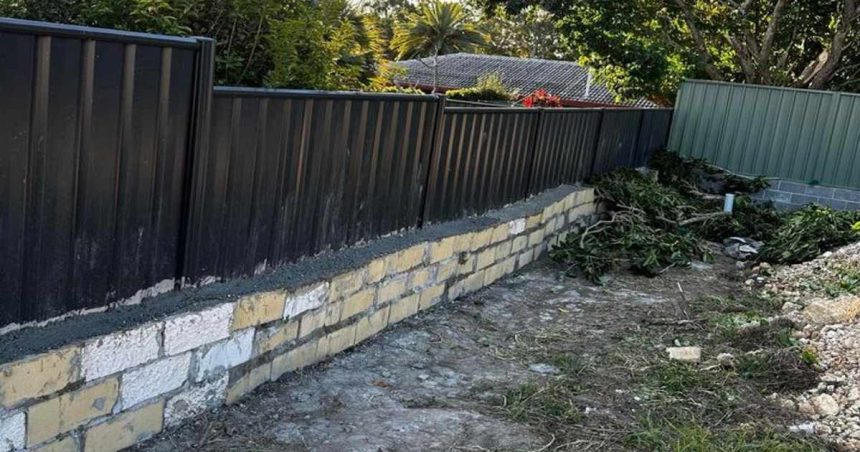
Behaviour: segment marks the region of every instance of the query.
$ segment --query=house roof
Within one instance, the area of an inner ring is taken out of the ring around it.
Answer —
[[[566,101],[610,105],[619,105],[607,88],[591,79],[587,68],[574,62],[538,59],[531,59],[492,55],[459,53],[439,56],[438,61],[438,87],[442,89],[457,89],[475,86],[478,77],[494,73],[499,74],[504,84],[524,95],[532,92],[536,89],[542,88]],[[433,87],[433,70],[418,60],[405,60],[394,63],[407,70],[405,75],[394,77],[398,84],[426,87]],[[654,103],[643,98],[632,102],[621,103],[621,105],[649,108],[658,107]]]

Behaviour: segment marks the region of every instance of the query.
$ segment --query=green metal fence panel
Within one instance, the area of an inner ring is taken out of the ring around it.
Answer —
[[[860,95],[855,94],[694,80],[687,80],[682,85],[678,96],[668,148],[683,155],[700,158],[737,173],[755,176],[761,175],[795,181],[856,189],[860,188]]]

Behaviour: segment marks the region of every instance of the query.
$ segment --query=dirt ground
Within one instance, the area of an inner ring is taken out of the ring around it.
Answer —
[[[138,450],[159,451],[188,450],[215,451],[240,450],[396,451],[403,450],[620,450],[660,448],[630,439],[649,434],[645,425],[656,392],[647,390],[647,374],[655,363],[665,364],[665,347],[706,340],[710,335],[690,307],[693,300],[722,299],[738,295],[743,285],[733,261],[721,258],[712,264],[698,263],[688,269],[673,269],[654,279],[619,273],[607,287],[598,287],[584,280],[564,276],[562,267],[546,259],[464,299],[445,303],[400,324],[343,355],[260,388],[238,405],[212,412],[162,434],[140,446]],[[743,426],[761,416],[760,407],[767,403],[763,397],[741,393],[730,408],[718,408],[719,422]],[[710,408],[698,409],[693,403],[693,416],[707,420]],[[706,358],[714,360],[717,351],[705,350]]]

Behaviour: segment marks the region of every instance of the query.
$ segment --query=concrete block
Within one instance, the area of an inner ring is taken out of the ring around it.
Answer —
[[[264,383],[271,379],[271,373],[272,363],[266,363],[253,369],[233,384],[228,387],[226,397],[226,404],[231,405]]]
[[[484,271],[479,271],[467,277],[464,281],[464,293],[471,293],[479,290],[484,287],[485,276],[486,272]]]
[[[437,282],[449,280],[453,276],[457,274],[459,266],[458,258],[454,257],[443,262],[438,264],[436,271],[436,278],[435,278]]]
[[[356,328],[356,324],[352,324],[333,332],[328,335],[328,346],[327,355],[335,355],[351,347],[355,344]]]
[[[40,355],[21,361],[10,363],[0,366],[0,407],[11,408],[26,400],[32,399],[55,393],[63,389],[80,378],[80,371],[78,366],[80,347],[68,347]]]
[[[81,367],[83,375],[87,381],[92,381],[156,359],[159,354],[159,345],[158,341],[162,323],[145,326],[128,331],[116,333],[90,341],[84,345],[82,352]]]
[[[442,298],[445,292],[446,287],[445,282],[428,288],[419,294],[419,309],[422,310],[428,309],[438,303]]]
[[[507,257],[511,254],[512,250],[512,241],[507,241],[497,245],[495,248],[495,254],[494,258],[496,262]]]
[[[299,338],[304,338],[325,325],[326,320],[328,316],[328,310],[324,307],[313,311],[305,313],[300,319]]]
[[[168,399],[165,406],[165,421],[168,426],[174,426],[189,418],[196,416],[207,410],[221,405],[225,400],[228,382],[228,376],[225,374],[218,379],[191,387]]]
[[[391,305],[389,317],[389,324],[394,324],[410,316],[414,315],[418,312],[419,304],[419,297],[416,293],[412,295],[401,299]]]
[[[290,320],[288,322],[263,329],[257,330],[255,337],[255,355],[260,355],[276,349],[284,344],[294,340],[298,337],[299,325],[299,320]]]
[[[527,221],[524,217],[520,219],[517,219],[509,222],[508,224],[510,233],[511,236],[520,234],[526,230]]]
[[[490,244],[493,234],[493,228],[484,230],[472,233],[471,241],[470,250],[474,252],[486,247]]]
[[[85,435],[85,452],[113,452],[133,445],[159,433],[163,429],[164,406],[164,400],[119,415],[106,422],[90,428]]]
[[[518,236],[513,239],[512,244],[511,253],[518,253],[528,245],[528,236],[522,235],[523,236]]]
[[[808,185],[789,181],[779,181],[777,189],[781,191],[787,192],[795,194],[802,194],[806,193],[807,186]]]
[[[381,258],[373,261],[368,264],[367,269],[366,283],[371,284],[377,283],[383,279],[385,275],[385,259]]]
[[[456,237],[449,237],[437,242],[431,243],[429,247],[429,263],[431,264],[443,261],[454,255],[454,246],[457,239]]]
[[[21,449],[25,448],[26,435],[26,418],[23,412],[8,414],[0,414],[0,452],[4,452]]]
[[[241,330],[249,327],[267,323],[284,318],[285,305],[285,301],[287,294],[285,290],[274,290],[276,291],[263,292],[250,295],[241,298],[236,304],[232,326],[233,331]]]
[[[540,229],[533,232],[529,235],[529,239],[528,246],[532,247],[542,243],[545,235],[544,229]]]
[[[476,260],[476,256],[471,254],[463,256],[458,260],[459,264],[457,273],[460,275],[472,274],[475,270]]]
[[[376,293],[376,289],[372,288],[363,290],[352,295],[344,301],[340,319],[341,320],[345,320],[364,312],[370,309],[373,305]]]
[[[817,185],[807,185],[804,193],[808,195],[823,198],[833,198],[835,189],[832,187],[828,187]]]
[[[180,388],[188,378],[192,352],[163,359],[134,370],[127,372],[123,375],[120,390],[122,409],[126,410],[145,401]]]
[[[91,420],[111,413],[118,398],[118,378],[110,378],[96,385],[83,388],[73,392],[64,394],[29,407],[27,411],[27,442],[28,446],[44,442],[87,423]]]
[[[386,258],[386,275],[392,275],[404,272],[423,264],[425,261],[425,257],[428,247],[427,243],[421,243],[391,255]]]
[[[234,307],[232,303],[227,303],[203,311],[186,314],[166,320],[164,330],[164,350],[167,355],[173,355],[185,352],[229,337]]]
[[[384,329],[388,323],[390,307],[386,306],[362,318],[356,323],[355,342],[357,344],[376,334]]]
[[[496,256],[496,248],[488,248],[478,254],[477,257],[476,269],[479,270],[489,267],[495,260]]]
[[[357,291],[363,287],[366,275],[367,268],[361,268],[338,276],[332,279],[329,289],[330,297],[329,299],[333,301],[339,300]]]
[[[233,367],[237,366],[250,360],[253,355],[254,335],[255,332],[253,327],[245,330],[238,332],[231,338],[215,344],[208,348],[208,350],[195,352],[196,362],[196,372],[195,381],[199,382],[205,379],[209,379],[214,376],[218,376]]]
[[[287,297],[285,304],[283,315],[283,319],[293,319],[305,312],[316,309],[325,304],[329,297],[329,283],[325,282],[300,289]],[[343,290],[343,286],[338,290]]]
[[[505,240],[509,237],[510,233],[510,227],[508,223],[504,223],[493,228],[493,232],[490,243],[493,244],[501,242]]]
[[[407,287],[411,289],[420,289],[434,282],[433,275],[433,271],[434,267],[417,268],[411,272],[410,272],[407,284]]]
[[[80,449],[76,436],[68,435],[52,442],[32,448],[28,449],[31,452],[78,452]],[[1,445],[0,450],[3,450]]]
[[[391,279],[380,286],[378,292],[378,303],[382,304],[401,297],[407,291],[407,275],[403,275],[396,278]]]
[[[320,346],[321,340],[318,339],[304,344],[282,355],[277,356],[273,361],[272,366],[272,381],[280,378],[283,374],[315,364],[325,357],[327,350],[327,345]]]

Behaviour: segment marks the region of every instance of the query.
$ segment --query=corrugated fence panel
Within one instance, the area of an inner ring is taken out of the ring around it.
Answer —
[[[843,93],[702,81],[685,81],[680,90],[668,148],[684,155],[703,158],[714,164],[742,174],[763,175],[807,183],[814,181],[827,185],[854,188],[860,188],[860,129],[856,125],[860,120],[860,95]]]
[[[542,112],[540,128],[539,128],[534,161],[531,171],[529,194],[535,194],[561,184],[581,182],[590,175],[596,144],[604,111],[597,109],[547,109]]]
[[[0,325],[46,318],[72,310],[102,306],[176,277],[184,177],[199,41],[4,19],[0,23],[0,150]]]
[[[636,167],[647,166],[654,153],[658,150],[664,150],[667,146],[673,113],[673,109],[652,109],[648,110],[642,110],[642,121],[637,142],[635,154],[631,166]]]
[[[194,184],[185,274],[195,281],[209,276],[226,277],[252,274],[262,269],[399,230],[418,227],[440,100],[431,96],[374,95],[229,88],[216,88],[213,103],[209,150],[195,161],[199,172]]]
[[[603,174],[623,166],[634,166],[638,159],[636,155],[637,147],[637,142],[643,114],[641,110],[604,110],[603,117],[592,169],[592,176]]]
[[[431,171],[425,219],[432,222],[438,222],[469,215],[479,214],[496,207],[500,207],[524,197],[528,182],[527,178],[539,115],[538,110],[491,108],[446,108],[444,114],[439,147]]]

